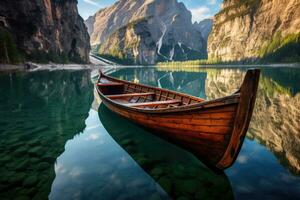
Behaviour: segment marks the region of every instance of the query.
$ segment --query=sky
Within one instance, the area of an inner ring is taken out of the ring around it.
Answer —
[[[206,18],[212,17],[215,14],[220,10],[220,5],[222,1],[223,0],[178,0],[179,2],[183,2],[186,6],[192,13],[192,20],[193,22],[198,21],[200,21]],[[90,16],[96,13],[99,9],[107,7],[111,5],[118,0],[78,0],[78,6],[79,14],[85,19],[86,19]]]

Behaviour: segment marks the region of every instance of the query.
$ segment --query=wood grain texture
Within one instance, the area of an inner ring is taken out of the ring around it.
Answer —
[[[148,129],[153,133],[185,148],[207,163],[220,169],[224,169],[232,165],[238,155],[250,122],[254,105],[259,78],[259,70],[249,70],[239,91],[229,96],[209,101],[188,95],[168,90],[143,85],[117,79],[101,74],[96,85],[97,90],[103,102],[109,109],[118,114]],[[102,87],[102,84],[112,84],[112,85]],[[112,83],[117,83],[114,87]]]

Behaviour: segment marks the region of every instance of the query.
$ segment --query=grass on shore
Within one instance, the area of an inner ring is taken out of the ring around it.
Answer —
[[[164,62],[158,62],[157,65],[160,66],[191,66],[208,65],[222,65],[239,64],[248,64],[248,62],[244,61],[230,61],[226,62],[219,59],[212,59],[210,60],[204,59],[202,60],[198,60],[182,61]]]
[[[259,56],[261,57],[263,61],[272,62],[285,62],[289,63],[294,62],[300,62],[300,33],[293,34],[289,34],[285,36],[284,36],[279,32],[277,32],[271,40],[258,51]]]

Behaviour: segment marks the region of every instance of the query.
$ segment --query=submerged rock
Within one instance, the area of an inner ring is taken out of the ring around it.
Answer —
[[[42,160],[51,164],[53,164],[56,160],[56,158],[52,156],[48,155],[46,155],[42,157]]]
[[[8,179],[8,183],[12,186],[14,187],[18,185],[22,185],[22,183],[24,180],[26,176],[26,174],[24,173],[16,173],[14,174]]]
[[[24,196],[20,196],[13,199],[15,200],[30,200],[32,199],[28,196],[22,195]]]
[[[182,188],[181,186],[182,191],[190,194],[194,194],[197,190],[197,189],[200,185],[201,184],[194,179],[189,179],[191,180],[187,180],[183,181]]]
[[[126,139],[124,140],[123,140],[119,143],[123,146],[124,144],[124,146],[133,145],[136,143],[132,140],[130,139]]]
[[[154,168],[154,169],[150,171],[151,176],[152,176],[156,179],[163,174],[163,170],[160,168]]]
[[[189,197],[181,196],[176,199],[178,200],[189,200],[190,198]]]
[[[159,200],[164,199],[159,196],[161,195],[154,193],[156,194],[152,194],[149,198],[146,199],[151,200]]]
[[[11,160],[12,158],[8,155],[5,156],[1,158],[0,159],[0,163],[5,163]]]
[[[41,171],[46,169],[49,168],[49,163],[45,162],[42,162],[38,164],[37,169]]]
[[[172,181],[167,177],[165,176],[163,177],[158,180],[159,185],[168,193],[171,193],[172,187]]]
[[[20,148],[16,149],[14,153],[15,153],[15,155],[20,157],[27,153],[29,148],[27,147],[29,146],[21,146]]]
[[[24,171],[28,168],[29,164],[29,161],[27,160],[23,160],[22,162],[16,163],[15,168],[17,171]]]
[[[39,162],[41,160],[35,157],[32,158],[30,158],[30,162],[34,164],[35,163]]]
[[[30,196],[34,195],[37,191],[37,188],[31,188],[29,189],[23,189],[18,193],[23,194]]]
[[[39,146],[38,147],[30,148],[32,149],[28,150],[28,153],[33,156],[39,156],[43,154],[44,152],[43,148]]]
[[[174,175],[178,178],[185,178],[186,174],[185,172],[185,168],[184,166],[180,164],[175,164],[177,165],[173,165],[172,171]]]
[[[34,176],[31,176],[27,178],[23,181],[23,186],[26,187],[31,187],[36,185],[38,181],[38,180],[37,176],[33,175]]]

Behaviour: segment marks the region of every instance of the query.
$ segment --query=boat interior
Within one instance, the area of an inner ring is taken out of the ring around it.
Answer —
[[[122,104],[129,107],[134,107],[144,109],[153,109],[168,108],[184,106],[202,102],[206,100],[199,98],[163,89],[146,86],[130,82],[117,80],[110,77],[104,76],[102,75],[97,84],[98,88],[105,97],[117,103]]]

